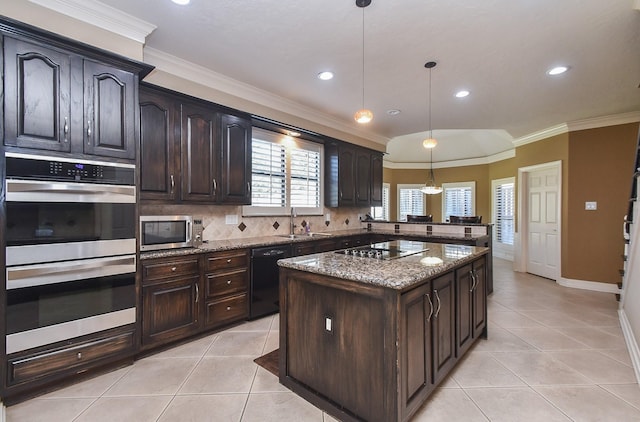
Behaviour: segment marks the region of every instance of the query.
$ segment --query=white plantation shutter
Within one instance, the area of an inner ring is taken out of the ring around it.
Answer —
[[[451,215],[458,216],[471,216],[475,215],[475,182],[465,182],[461,183],[457,183],[443,184],[443,221],[447,221]]]
[[[293,140],[279,133],[253,128],[252,147],[252,205],[243,207],[243,215],[284,215],[289,213],[290,207],[296,207],[298,214],[323,214],[322,177],[323,145],[298,139]]]
[[[382,220],[389,221],[389,211],[390,203],[389,205],[390,197],[390,186],[388,183],[384,183],[382,193],[382,206],[378,207],[371,207],[371,215],[374,219],[378,220]]]
[[[286,207],[286,156],[284,146],[271,142],[258,139],[252,139],[252,206],[263,206]]]
[[[504,183],[496,185],[494,192],[494,208],[495,216],[494,221],[495,237],[495,241],[513,246],[514,240],[514,183]]]
[[[320,206],[320,179],[321,175],[320,162],[320,153],[317,151],[312,151],[296,148],[291,149],[291,205],[295,207],[310,207],[314,208]]]
[[[419,190],[421,186],[405,185],[398,185],[398,213],[399,221],[407,221],[407,214],[424,215],[424,194]]]

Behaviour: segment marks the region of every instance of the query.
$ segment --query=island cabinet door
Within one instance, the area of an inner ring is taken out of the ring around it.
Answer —
[[[457,356],[462,356],[483,332],[486,326],[487,315],[486,298],[486,259],[483,257],[456,270],[457,315],[456,340]]]
[[[455,304],[455,290],[454,292],[455,278],[453,272],[450,272],[432,280],[432,301],[435,309],[432,318],[432,326],[433,376],[434,385],[439,383],[453,367],[456,361],[455,338],[455,313],[456,309]]]
[[[428,282],[402,295],[402,309],[400,325],[401,381],[400,396],[402,412],[402,420],[406,420],[420,407],[424,400],[433,388],[432,377],[431,328],[434,311],[432,296],[431,283]]]

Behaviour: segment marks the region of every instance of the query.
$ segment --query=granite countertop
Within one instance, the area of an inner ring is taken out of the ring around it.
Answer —
[[[322,235],[311,236],[299,235],[293,239],[283,235],[266,236],[246,238],[215,240],[204,243],[198,247],[161,250],[140,252],[140,260],[147,259],[184,256],[236,249],[272,246],[310,241],[319,241],[323,239],[329,239],[362,234],[378,234],[392,236],[418,236],[426,239],[453,240],[465,239],[466,240],[476,240],[484,236],[479,237],[466,235],[465,236],[441,234],[411,233],[398,233],[388,230],[372,230],[368,231],[365,227],[356,229],[344,230],[322,233]]]
[[[436,276],[464,263],[469,262],[480,256],[489,252],[489,248],[469,246],[399,240],[399,241],[382,242],[375,245],[386,245],[402,250],[407,250],[412,247],[418,250],[427,248],[428,250],[394,259],[386,260],[347,255],[334,252],[328,252],[284,259],[277,261],[280,266],[293,269],[399,290],[404,290],[423,280]]]

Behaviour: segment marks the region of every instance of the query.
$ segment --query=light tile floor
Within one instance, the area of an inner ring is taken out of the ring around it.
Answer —
[[[640,421],[640,393],[618,320],[615,295],[562,287],[549,280],[511,271],[511,262],[495,259],[494,292],[489,298],[489,339],[478,342],[414,417],[413,421]],[[276,377],[253,363],[253,359],[278,347],[278,316],[271,316],[228,329],[140,360],[129,366],[8,408],[6,413],[8,422],[127,421],[194,421],[271,421],[319,422],[336,420],[279,385]]]

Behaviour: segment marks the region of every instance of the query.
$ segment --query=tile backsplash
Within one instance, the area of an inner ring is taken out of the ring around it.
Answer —
[[[202,217],[204,229],[203,240],[234,239],[289,234],[290,226],[290,219],[289,215],[258,217],[243,217],[241,206],[199,205],[153,205],[145,204],[140,206],[140,215],[192,215],[196,217]],[[305,226],[310,224],[310,232],[326,232],[362,228],[358,218],[371,210],[367,208],[325,208],[322,215],[299,215],[294,218],[295,230],[297,234],[305,230]],[[328,213],[330,217],[329,221],[325,221]]]

